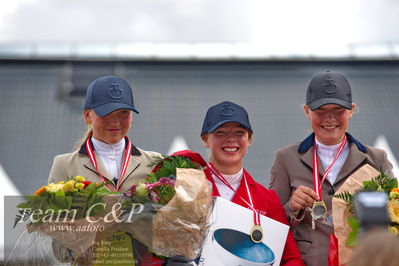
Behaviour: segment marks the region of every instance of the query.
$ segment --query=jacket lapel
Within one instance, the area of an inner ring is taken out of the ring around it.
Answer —
[[[313,169],[314,168],[313,163],[313,154],[314,146],[310,148],[301,156],[301,161],[305,163],[311,169]],[[320,163],[318,165],[318,171],[320,176],[322,176],[323,175],[325,171],[323,165]],[[318,157],[318,161],[320,162],[320,159]]]
[[[130,156],[129,162],[124,176],[122,178],[122,182],[121,180],[120,186],[122,186],[125,181],[132,177],[132,175],[136,169],[140,166],[141,162],[135,157],[137,156]]]
[[[140,160],[142,154],[141,153],[132,143],[132,149],[127,167],[126,171],[124,175],[120,184],[120,187],[122,187],[123,183],[128,179],[132,177],[132,175],[138,168],[141,164],[142,163]]]
[[[313,169],[314,168],[313,163],[313,157],[315,133],[311,133],[306,139],[301,142],[298,148],[298,153],[302,153],[301,160],[303,162],[311,169]],[[324,174],[324,169],[321,163],[318,166],[318,171],[321,176]],[[318,161],[320,161],[319,158]]]
[[[348,156],[343,166],[336,179],[335,184],[336,184],[340,181],[345,178],[357,168],[366,158],[367,149],[358,141],[352,136],[348,133],[346,133],[348,140],[350,144],[350,151]],[[311,169],[313,169],[313,160],[314,138],[314,133],[310,134],[305,140],[301,142],[298,148],[298,152],[302,153],[301,160],[304,163]],[[319,175],[323,176],[325,170],[320,162],[319,165]]]
[[[105,167],[102,161],[99,157],[100,156],[95,155],[96,157],[97,162],[98,166],[98,169],[103,177],[107,180],[109,181],[113,181],[113,179],[108,172]],[[84,166],[92,171],[98,175],[100,179],[102,179],[101,178],[98,172],[93,165],[90,160],[88,156],[87,159],[84,163]]]
[[[139,160],[140,155],[141,157],[141,153],[132,143],[132,148],[130,156],[128,165],[125,173],[120,184],[120,188],[124,182],[129,178],[136,169],[140,166],[141,162]],[[112,178],[106,169],[102,161],[102,159],[101,161],[97,155],[96,156],[97,162],[99,170],[102,176],[109,181],[111,181],[113,186],[116,188]],[[84,162],[84,166],[95,173],[101,178],[94,166],[91,162],[89,158],[89,157],[86,158],[88,159]],[[87,156],[88,156],[87,148],[86,143],[84,143],[81,147],[79,151],[79,153],[83,154]],[[126,143],[128,143],[128,141],[125,136]]]
[[[335,183],[339,183],[341,180],[345,178],[350,174],[365,160],[366,160],[367,156],[364,152],[360,151],[356,145],[351,143],[350,147],[350,151],[348,156],[336,179]]]

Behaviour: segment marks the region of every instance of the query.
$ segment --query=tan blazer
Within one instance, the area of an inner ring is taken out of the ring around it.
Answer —
[[[313,156],[314,134],[312,134],[300,144],[293,144],[278,150],[271,171],[270,188],[276,191],[293,228],[295,238],[303,260],[309,266],[319,266],[328,265],[327,260],[329,245],[329,236],[333,231],[333,227],[320,222],[316,221],[316,230],[312,230],[312,221],[310,213],[306,211],[297,218],[292,216],[288,209],[288,203],[293,191],[301,185],[303,185],[313,189],[313,175],[312,177],[313,165],[312,160]],[[370,147],[362,144],[347,133],[350,148],[350,152],[340,172],[337,177],[336,181],[333,185],[326,179],[322,185],[322,196],[327,206],[328,211],[331,211],[332,200],[332,196],[348,177],[364,164],[368,164],[379,171],[382,170],[392,177],[392,164],[388,161],[386,153],[382,150]],[[318,173],[322,176],[324,169],[320,163]]]
[[[97,182],[102,182],[101,178],[92,164],[87,154],[86,147],[85,144],[81,146],[80,150],[70,153],[59,155],[55,157],[53,163],[48,180],[48,183],[54,183],[67,180],[78,175],[85,177],[88,181]],[[153,159],[154,156],[162,156],[158,152],[145,151],[132,145],[132,150],[127,169],[123,178],[123,181],[119,190],[123,192],[130,188],[133,184],[145,179],[148,174],[153,170],[147,166]],[[113,179],[107,171],[101,160],[100,161],[96,155],[99,170],[105,179],[112,181]],[[117,187],[113,184],[112,184],[115,188]]]

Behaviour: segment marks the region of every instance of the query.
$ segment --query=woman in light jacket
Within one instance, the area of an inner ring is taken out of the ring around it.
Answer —
[[[139,114],[134,105],[132,89],[126,81],[116,76],[102,76],[93,81],[89,86],[87,90],[83,115],[88,127],[88,131],[79,148],[73,152],[56,156],[53,163],[49,177],[48,182],[53,183],[61,181],[66,181],[76,176],[83,176],[87,181],[103,183],[109,190],[124,192],[134,184],[145,179],[152,170],[148,165],[160,153],[145,151],[132,144],[127,135],[133,121],[132,111]],[[58,260],[65,262],[72,260],[74,255],[59,243],[53,241],[53,251]],[[81,265],[91,265],[95,259],[92,252],[86,250],[85,254],[78,255],[77,262]],[[118,233],[119,238],[129,237],[123,233]],[[111,232],[110,237],[114,239],[115,234]],[[109,235],[104,237],[109,240]],[[152,260],[151,256],[147,257]]]

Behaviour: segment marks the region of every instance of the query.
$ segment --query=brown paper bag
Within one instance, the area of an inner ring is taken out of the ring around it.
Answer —
[[[176,171],[175,194],[169,203],[149,215],[144,213],[137,215],[132,223],[124,223],[125,231],[130,233],[138,240],[149,248],[153,252],[159,255],[170,257],[178,255],[193,259],[198,255],[208,231],[212,204],[211,189],[203,171],[195,169],[177,168]]]
[[[339,264],[342,265],[347,264],[353,251],[353,248],[345,246],[345,242],[351,230],[350,226],[348,224],[347,220],[350,214],[346,202],[341,199],[337,198],[333,198],[332,201],[333,221],[334,227],[334,233],[338,240],[338,244]],[[340,187],[335,193],[338,194],[347,191],[353,195],[357,191],[361,189],[363,181],[367,181],[372,179],[380,174],[376,169],[369,165],[365,164],[349,177]]]

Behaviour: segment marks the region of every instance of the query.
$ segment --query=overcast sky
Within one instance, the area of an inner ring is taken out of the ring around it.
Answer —
[[[69,42],[108,41],[115,42],[130,41],[177,42],[250,42],[278,48],[284,46],[317,46],[330,47],[355,43],[374,42],[399,42],[399,0],[335,0],[331,1],[319,0],[0,0],[0,43],[11,42]]]

